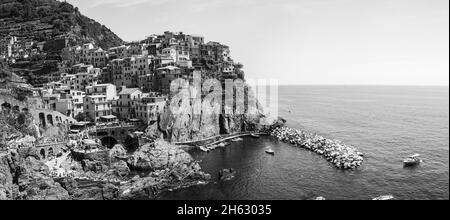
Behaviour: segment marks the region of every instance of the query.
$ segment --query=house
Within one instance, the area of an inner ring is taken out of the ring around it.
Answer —
[[[158,115],[162,113],[166,104],[167,99],[165,97],[159,96],[152,96],[148,97],[143,97],[140,101],[136,102],[134,107],[135,109],[136,118],[141,120],[142,121],[147,125],[152,124],[158,120]]]
[[[118,99],[114,101],[113,108],[113,113],[117,116],[122,119],[129,118],[135,118],[135,109],[134,107],[135,103],[141,99],[143,93],[142,92],[139,88],[130,88],[122,87],[120,94],[119,92],[119,97]]]
[[[72,89],[80,91],[85,91],[87,87],[94,85],[97,81],[97,75],[95,74],[85,72],[81,72],[74,75],[75,77],[76,78],[72,79],[71,86],[70,85],[71,89]]]
[[[99,120],[102,116],[108,116],[112,114],[112,102],[108,100],[106,96],[104,95],[87,95],[89,96],[85,96],[83,110],[86,115],[90,120],[95,122]]]
[[[42,99],[43,99],[44,104],[46,107],[46,108],[51,110],[56,111],[56,104],[58,101],[60,97],[60,94],[45,94]]]
[[[86,95],[86,93],[82,91],[71,90],[70,92],[72,99],[72,107],[73,117],[75,117],[82,113],[83,113],[83,108],[84,106],[83,101],[84,103],[84,98]]]
[[[117,93],[116,86],[112,84],[96,84],[94,83],[93,85],[86,87],[86,94],[91,95],[101,95],[105,96],[107,100],[111,101],[117,99]]]
[[[158,68],[157,70],[155,84],[155,88],[156,90],[164,95],[166,95],[170,94],[170,88],[172,81],[182,77],[181,70],[180,68],[173,66],[168,66],[166,67]]]

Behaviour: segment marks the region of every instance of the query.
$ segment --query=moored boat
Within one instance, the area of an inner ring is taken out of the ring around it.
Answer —
[[[260,135],[252,133],[250,136],[254,138],[260,138]]]
[[[235,142],[239,142],[244,140],[241,138],[235,138],[230,141]]]

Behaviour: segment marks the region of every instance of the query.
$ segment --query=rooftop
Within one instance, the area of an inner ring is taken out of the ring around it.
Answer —
[[[132,93],[136,92],[141,90],[138,88],[123,88],[121,92],[120,91],[119,95],[123,95],[134,94]]]
[[[165,66],[167,67],[163,67],[156,69],[159,70],[170,70],[170,71],[174,70],[178,70],[180,68],[173,66]]]

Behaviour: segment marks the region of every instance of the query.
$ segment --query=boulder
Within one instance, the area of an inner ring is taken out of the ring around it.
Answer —
[[[112,163],[111,169],[113,170],[114,174],[118,176],[119,177],[125,177],[129,175],[130,173],[130,169],[127,165],[127,163],[123,161],[120,161],[113,164]]]
[[[134,169],[141,170],[150,170],[154,171],[163,169],[170,168],[177,164],[187,164],[193,162],[193,158],[186,152],[181,149],[177,146],[173,145],[161,140],[157,140],[154,145],[148,144],[142,146],[128,158],[127,164]]]
[[[127,156],[127,151],[125,149],[123,145],[115,145],[109,152],[109,156],[111,159],[115,159],[126,158]]]
[[[219,181],[227,181],[231,180],[235,177],[236,171],[234,169],[230,168],[231,169],[226,169],[219,171],[218,177],[219,179]]]

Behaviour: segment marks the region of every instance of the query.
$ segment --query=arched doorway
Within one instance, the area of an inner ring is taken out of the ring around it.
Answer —
[[[45,159],[46,157],[45,153],[45,149],[41,149],[40,152],[41,159]]]
[[[46,123],[45,114],[43,113],[39,113],[39,115],[40,125],[44,128],[46,128]]]
[[[101,139],[101,141],[102,145],[107,147],[109,148],[113,148],[118,142],[115,138],[111,137],[107,136],[109,137],[105,137]]]

